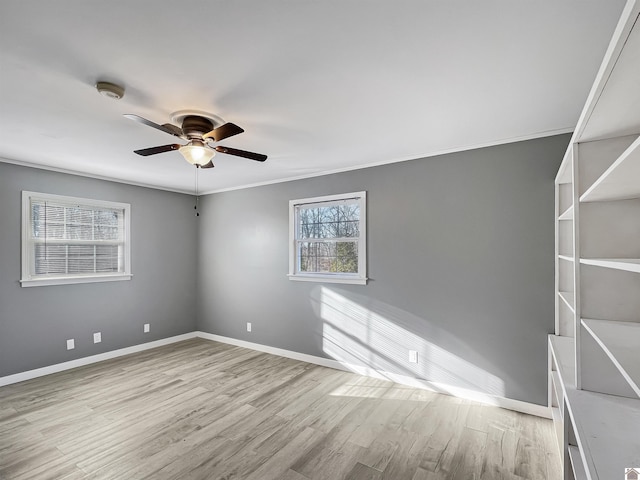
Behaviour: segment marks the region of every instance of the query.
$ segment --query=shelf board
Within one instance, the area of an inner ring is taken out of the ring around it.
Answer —
[[[567,389],[567,406],[573,422],[577,439],[584,454],[588,476],[584,477],[594,480],[608,480],[618,478],[623,470],[624,466],[640,465],[640,438],[638,434],[638,425],[640,425],[640,400],[597,393],[583,390]]]
[[[573,205],[572,205],[563,212],[558,218],[558,220],[573,220],[574,216],[574,209]]]
[[[574,338],[565,336],[549,335],[549,342],[551,351],[557,367],[557,371],[563,392],[568,388],[575,388],[575,343]]]
[[[602,201],[628,199],[640,197],[640,137],[638,137],[620,156],[585,192],[580,198],[580,202]]]
[[[585,468],[580,454],[579,447],[571,445],[569,444],[568,449],[569,456],[573,470],[575,479],[587,479]]]
[[[608,356],[638,396],[640,396],[640,323],[586,319],[582,319],[581,323],[603,349]]]
[[[572,142],[584,142],[636,133],[640,132],[640,118],[637,114],[640,103],[640,91],[637,87],[640,80],[640,65],[637,60],[640,56],[640,28],[637,28],[636,20],[640,11],[640,3],[636,1],[627,1],[622,13],[621,20],[614,33],[613,37],[586,103],[578,121]]]
[[[640,273],[640,259],[611,258],[581,258],[580,263],[608,268]]]
[[[566,261],[573,262],[574,262],[574,257],[572,256],[562,255],[558,255],[558,258]]]
[[[565,303],[572,312],[575,313],[575,309],[574,307],[575,301],[574,299],[575,297],[573,292],[563,292],[562,291],[558,292],[559,297],[565,302]]]

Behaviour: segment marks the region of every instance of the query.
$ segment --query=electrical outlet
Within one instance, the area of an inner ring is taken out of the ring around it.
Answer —
[[[93,334],[93,338],[94,344],[96,343],[100,343],[101,341],[101,332],[97,332]]]
[[[67,349],[67,350],[71,350],[75,348],[75,344],[74,339],[69,339],[66,341]]]
[[[150,324],[147,323],[143,325],[143,332],[145,333],[149,333],[150,331]]]
[[[409,362],[412,363],[418,363],[418,352],[414,350],[409,350]]]
[[[251,332],[252,330],[252,324],[249,322],[247,322],[247,332]]]

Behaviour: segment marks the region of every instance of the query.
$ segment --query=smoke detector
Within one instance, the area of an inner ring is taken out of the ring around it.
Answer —
[[[124,88],[118,85],[109,82],[105,82],[99,81],[95,86],[98,92],[103,96],[117,100],[121,99],[124,95]]]

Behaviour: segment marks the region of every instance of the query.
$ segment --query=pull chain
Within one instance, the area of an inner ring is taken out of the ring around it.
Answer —
[[[44,217],[45,215],[44,222],[44,237],[45,235],[44,241],[45,261],[49,260],[48,259],[48,248],[47,244],[48,232],[47,228],[48,226],[48,221],[47,217],[48,207],[47,201],[45,199],[44,206],[45,206],[44,211]]]
[[[195,172],[195,195],[196,199],[195,200],[195,204],[194,208],[196,212],[195,216],[199,217],[198,204],[199,199],[198,190],[198,168],[196,165]]]

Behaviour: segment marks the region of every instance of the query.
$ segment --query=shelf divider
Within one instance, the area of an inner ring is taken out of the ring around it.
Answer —
[[[569,455],[573,470],[575,479],[588,479],[582,459],[580,454],[579,447],[572,445],[568,446]]]
[[[558,292],[559,297],[561,298],[572,312],[575,313],[574,301],[575,295],[571,292],[565,292],[559,291],[561,292]]]
[[[640,178],[640,135],[616,160],[585,192],[580,198],[581,202],[616,200],[635,198],[640,197],[640,184],[637,179]]]
[[[571,206],[561,214],[558,218],[560,220],[573,220],[574,216],[574,208],[572,204]]]
[[[587,319],[582,319],[581,323],[603,349],[607,355],[629,384],[637,395],[640,397],[640,323]]]

